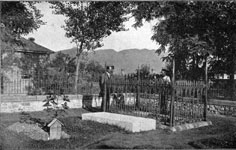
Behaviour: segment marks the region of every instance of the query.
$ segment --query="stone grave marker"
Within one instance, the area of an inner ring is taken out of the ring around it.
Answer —
[[[47,125],[49,128],[49,138],[50,140],[55,139],[60,139],[62,136],[62,127],[63,123],[62,123],[57,119],[56,118],[54,119]]]

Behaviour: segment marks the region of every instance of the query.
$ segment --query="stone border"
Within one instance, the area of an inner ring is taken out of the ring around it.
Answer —
[[[178,125],[173,127],[170,127],[165,125],[161,125],[161,124],[157,126],[157,128],[164,129],[165,129],[172,132],[182,131],[196,128],[207,126],[212,125],[212,122],[210,121],[201,121],[199,122],[191,123],[187,123],[182,125]]]

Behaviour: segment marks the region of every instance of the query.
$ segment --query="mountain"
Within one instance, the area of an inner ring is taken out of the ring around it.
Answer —
[[[135,72],[135,70],[143,64],[148,65],[150,65],[150,67],[154,72],[159,73],[164,65],[164,64],[161,59],[162,56],[158,56],[158,55],[159,54],[155,53],[155,50],[141,49],[129,49],[123,50],[118,52],[112,49],[105,49],[101,50],[97,50],[93,52],[89,52],[86,57],[87,60],[93,60],[98,62],[102,65],[114,65],[115,67],[114,73],[121,73],[121,69],[123,69],[125,73],[131,73]],[[60,52],[67,54],[68,54],[72,57],[76,57],[76,48],[71,48],[73,49],[61,50]]]

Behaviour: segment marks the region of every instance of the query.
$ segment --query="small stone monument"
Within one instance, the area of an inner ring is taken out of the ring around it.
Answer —
[[[50,140],[55,139],[60,139],[62,136],[62,127],[63,123],[62,123],[57,119],[56,118],[54,119],[46,126],[49,127],[49,138]]]

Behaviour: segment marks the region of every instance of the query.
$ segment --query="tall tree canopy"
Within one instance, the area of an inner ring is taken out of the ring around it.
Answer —
[[[17,47],[23,43],[19,40],[19,36],[27,34],[39,28],[39,26],[45,23],[40,19],[42,16],[40,12],[35,6],[35,2],[16,2],[4,1],[0,3],[0,47],[0,73],[1,81],[0,79],[1,85],[1,92],[3,92],[3,83],[4,71],[5,71],[11,68],[11,66],[15,64],[19,64],[19,60],[16,56],[15,58],[14,52]]]
[[[6,67],[10,65],[12,65],[13,58],[14,56],[12,55],[16,47],[23,44],[18,40],[21,35],[25,35],[37,29],[42,25],[45,23],[41,20],[42,15],[39,10],[35,7],[36,2],[13,2],[3,1],[5,2],[0,2],[0,11],[1,17],[0,22],[1,26],[0,28],[1,32],[0,37],[1,35],[1,55],[2,63],[1,68]]]
[[[125,30],[123,22],[127,20],[126,13],[126,9],[129,3],[123,2],[95,2],[91,1],[89,2],[80,1],[76,2],[52,2],[52,7],[55,11],[56,14],[64,15],[68,19],[64,20],[66,25],[63,28],[65,29],[67,37],[72,38],[72,42],[75,42],[77,46],[77,54],[76,83],[78,80],[78,76],[79,66],[78,59],[80,55],[83,51],[89,51],[102,46],[102,39],[110,35],[112,31],[116,31],[116,32]]]
[[[233,75],[235,70],[235,62],[233,58],[235,57],[235,43],[236,17],[234,14],[236,13],[236,3],[233,1],[207,1],[203,2],[197,1],[193,1],[173,2],[170,1],[166,2],[140,2],[134,3],[133,15],[136,20],[135,27],[142,26],[143,20],[149,21],[155,19],[159,19],[159,22],[154,26],[152,39],[162,46],[156,51],[160,53],[168,49],[169,54],[168,59],[175,55],[176,61],[176,69],[181,71],[183,75],[190,71],[189,78],[196,79],[203,74],[202,68],[204,68],[203,62],[206,55],[211,55],[210,68],[214,73],[224,72]]]
[[[42,15],[39,10],[35,7],[36,2],[1,2],[1,23],[3,23],[7,29],[8,28],[11,32],[13,34],[27,34],[37,29],[44,23],[41,19]]]

